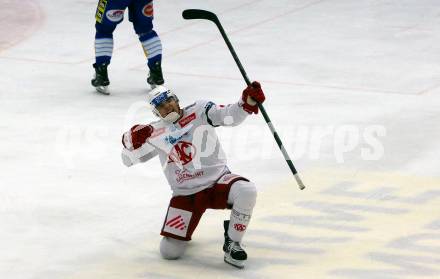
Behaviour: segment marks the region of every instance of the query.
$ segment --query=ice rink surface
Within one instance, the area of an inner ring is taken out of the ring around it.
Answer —
[[[222,220],[228,216],[228,211],[208,211],[202,220],[183,259],[170,262],[161,259],[158,250],[160,231],[171,193],[157,159],[131,168],[124,167],[120,161],[121,134],[135,123],[153,121],[154,117],[145,105],[147,72],[143,52],[127,18],[116,30],[114,56],[110,66],[111,96],[96,94],[89,83],[92,75],[95,1],[0,0],[0,277],[6,279],[46,279],[223,278],[363,278],[367,279],[440,278],[440,6],[438,0],[222,0],[155,0],[155,28],[162,40],[164,57],[163,68],[167,84],[186,105],[198,99],[208,99],[220,104],[236,102],[245,84],[214,24],[204,21],[184,21],[180,13],[187,8],[208,9],[218,14],[249,76],[262,82],[267,98],[265,106],[307,186],[307,190],[299,191],[261,116],[250,117],[238,128],[217,128],[232,171],[250,178],[259,188],[258,202],[244,244],[249,256],[246,268],[238,271],[222,262]]]

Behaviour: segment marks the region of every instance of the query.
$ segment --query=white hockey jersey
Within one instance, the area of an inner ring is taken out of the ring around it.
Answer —
[[[224,106],[218,105],[208,101],[198,101],[182,109],[184,115],[174,124],[160,120],[149,124],[154,127],[153,134],[142,147],[135,150],[124,148],[122,152],[122,158],[125,165],[130,166],[139,162],[144,162],[158,155],[165,175],[172,189],[174,196],[183,195],[190,195],[212,186],[223,174],[229,172],[225,155],[219,142],[214,128],[218,126],[235,126],[243,122],[249,114],[242,109],[241,102]]]

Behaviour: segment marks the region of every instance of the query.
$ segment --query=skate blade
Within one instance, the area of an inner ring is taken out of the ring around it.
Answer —
[[[97,92],[105,95],[109,95],[110,93],[108,89],[108,86],[99,86],[95,87]]]
[[[232,259],[229,255],[225,255],[224,257],[224,261],[229,264],[237,268],[242,269],[244,268],[244,262],[246,261],[242,260],[236,260]]]

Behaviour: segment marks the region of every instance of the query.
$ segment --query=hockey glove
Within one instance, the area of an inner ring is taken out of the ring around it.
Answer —
[[[122,139],[122,143],[125,148],[129,150],[135,150],[141,147],[152,134],[154,129],[153,126],[149,125],[141,125],[137,124],[139,125],[134,125],[131,129],[123,134]]]
[[[265,100],[265,96],[261,87],[260,83],[256,81],[255,81],[245,89],[244,90],[242,96],[242,102],[243,102],[242,106],[244,110],[250,114],[253,113],[257,114],[258,112],[258,104],[256,103],[263,103]]]

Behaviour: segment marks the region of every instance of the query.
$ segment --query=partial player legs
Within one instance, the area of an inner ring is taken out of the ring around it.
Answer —
[[[244,262],[247,258],[247,255],[240,245],[242,239],[249,224],[253,208],[255,207],[257,193],[255,185],[251,182],[241,180],[234,183],[231,187],[228,198],[228,203],[233,205],[230,220],[224,222],[225,234],[225,240],[223,248],[225,254],[224,261],[230,264],[240,268],[244,267]]]
[[[94,86],[98,92],[108,95],[109,94],[108,90],[108,86],[110,83],[108,76],[108,73],[107,68],[108,64],[107,63],[101,64],[94,63],[93,66],[95,70],[95,74],[92,80],[91,81],[92,86]]]
[[[161,65],[162,55],[162,46],[161,41],[156,32],[153,29],[151,32],[144,34],[139,35],[139,39],[142,45],[143,49],[148,61],[147,63],[149,70],[149,76],[147,82],[153,87],[164,84],[164,82]]]
[[[113,37],[112,33],[104,33],[97,28],[96,34],[95,37],[95,64],[97,65],[110,64],[111,59],[113,52],[113,45],[114,47]]]
[[[191,237],[206,209],[225,209],[232,205],[231,219],[224,222],[224,230],[225,241],[223,247],[225,253],[224,260],[230,264],[240,268],[244,267],[244,263],[247,258],[246,252],[241,248],[240,243],[249,224],[252,212],[256,202],[257,191],[254,184],[243,179],[245,178],[232,174],[225,174],[213,187],[208,188],[189,196],[175,196],[171,199],[161,233],[164,237],[160,248],[162,256],[167,259],[177,259],[183,254],[185,246]]]
[[[113,32],[118,24],[123,21],[124,11],[131,0],[122,0],[118,1],[108,0],[99,0],[95,16],[96,22],[95,27],[96,31],[95,38],[95,58],[96,60],[92,67],[95,69],[95,75],[91,82],[98,92],[105,94],[108,94],[108,86],[110,83],[108,76],[107,68],[110,63],[113,52]]]
[[[97,22],[97,29],[95,39],[95,56],[96,62],[92,65],[95,70],[95,75],[91,82],[98,92],[105,94],[109,94],[107,89],[110,83],[108,76],[107,68],[110,63],[113,51],[113,38],[112,33],[103,33],[100,29]]]
[[[98,92],[105,94],[109,94],[107,89],[110,82],[108,76],[107,68],[110,63],[113,51],[113,36],[111,32],[105,28],[97,22],[96,24],[95,47],[95,62],[92,67],[95,69],[95,73],[94,77],[91,82]]]
[[[250,221],[251,215],[254,207],[256,203],[257,191],[255,185],[251,182],[240,180],[234,183],[231,187],[228,197],[228,204],[233,204],[230,220],[228,232],[229,237],[234,241],[241,242]]]
[[[129,19],[133,24],[135,31],[138,35],[147,59],[147,63],[149,70],[149,76],[147,81],[153,89],[157,85],[162,85],[164,82],[161,66],[162,56],[162,45],[160,39],[157,34],[153,29],[153,21],[154,15],[153,0],[138,0],[132,2],[129,6]]]
[[[123,20],[125,9],[128,7],[129,20],[133,23],[134,30],[138,35],[146,56],[149,70],[149,75],[147,81],[153,89],[157,85],[162,85],[164,82],[161,65],[162,57],[162,44],[157,34],[153,29],[153,0],[99,0],[95,16],[96,22],[95,26],[96,30],[95,41],[95,53],[96,61],[93,65],[95,71],[95,75],[91,82],[99,93],[109,94],[108,87],[110,83],[107,69],[112,57],[114,44],[113,39],[113,32],[118,24]]]

